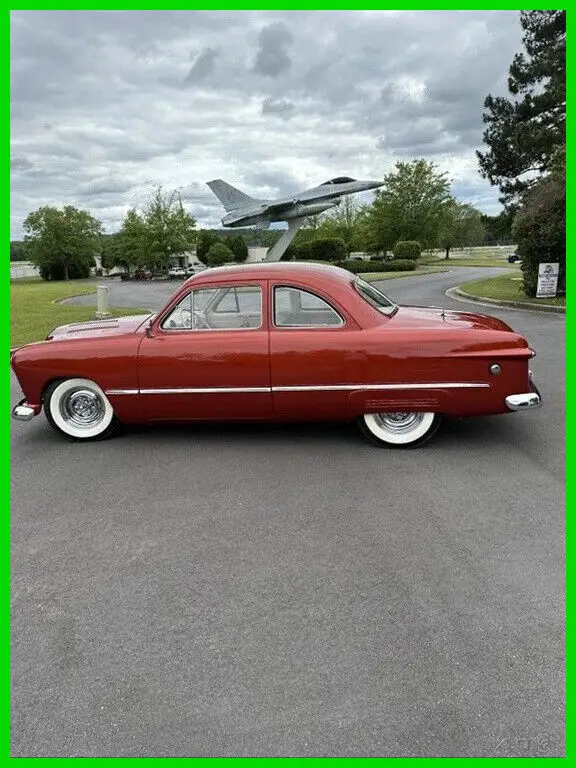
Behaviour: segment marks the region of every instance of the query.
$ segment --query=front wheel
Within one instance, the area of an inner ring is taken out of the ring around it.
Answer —
[[[440,425],[441,415],[429,412],[386,412],[365,414],[358,418],[358,424],[364,435],[373,442],[381,446],[397,448],[412,448],[423,444],[433,436]]]
[[[97,440],[106,438],[113,432],[117,425],[117,421],[112,406],[102,389],[93,381],[80,378],[72,378],[62,381],[53,383],[47,388],[44,399],[46,416],[52,427],[69,439],[74,440]]]

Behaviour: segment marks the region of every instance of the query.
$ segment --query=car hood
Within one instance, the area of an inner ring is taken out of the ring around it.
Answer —
[[[391,319],[395,327],[417,328],[422,327],[430,328],[451,327],[465,329],[487,329],[512,332],[511,327],[497,318],[483,314],[461,311],[445,310],[440,307],[400,306]]]
[[[47,338],[56,340],[86,338],[117,336],[136,331],[147,320],[152,317],[152,313],[146,314],[136,315],[114,318],[109,318],[59,326],[52,331]]]

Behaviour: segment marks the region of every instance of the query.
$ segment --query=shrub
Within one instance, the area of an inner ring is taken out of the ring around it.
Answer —
[[[414,260],[406,259],[396,259],[384,262],[384,271],[414,271],[416,268],[416,263]]]
[[[206,261],[209,266],[219,266],[233,261],[234,257],[233,253],[227,246],[220,242],[218,242],[211,245],[206,256]]]
[[[377,261],[349,260],[336,262],[336,265],[354,273],[354,274],[365,273],[387,272],[392,271],[414,271],[416,267],[416,262],[412,260]]]
[[[44,280],[53,280],[60,281],[66,278],[64,267],[60,262],[55,264],[42,264],[39,269],[40,275]],[[71,264],[68,268],[67,273],[68,279],[84,279],[90,277],[90,266],[86,264]]]
[[[310,249],[310,258],[317,260],[324,260],[333,262],[346,259],[347,253],[346,245],[343,239],[339,238],[325,238],[311,241],[309,245]]]
[[[417,241],[398,241],[394,247],[394,259],[418,259],[421,254],[421,244]]]
[[[517,244],[517,253],[522,258],[521,269],[523,276],[523,291],[530,297],[536,297],[537,288],[539,264],[548,262],[559,263],[558,294],[564,294],[566,289],[566,210],[565,181],[562,175],[557,172],[539,181],[525,194],[520,208],[513,222],[513,231]]]
[[[347,259],[349,260],[338,261],[335,265],[354,273],[353,274],[386,271],[383,262],[360,260],[362,259],[355,260]]]

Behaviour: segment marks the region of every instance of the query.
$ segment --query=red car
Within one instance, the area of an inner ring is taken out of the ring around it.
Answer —
[[[528,361],[535,355],[524,338],[503,322],[490,316],[431,307],[398,306],[371,284],[343,269],[313,264],[267,263],[210,268],[185,281],[158,314],[92,321],[58,327],[44,341],[27,345],[12,353],[11,363],[26,398],[12,410],[15,419],[29,420],[44,407],[49,423],[67,438],[82,440],[106,438],[118,424],[211,420],[356,420],[364,433],[379,445],[402,447],[419,445],[434,434],[443,415],[456,417],[498,414],[539,407],[542,399],[532,380]]]

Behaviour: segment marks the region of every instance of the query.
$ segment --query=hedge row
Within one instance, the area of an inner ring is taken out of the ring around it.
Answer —
[[[400,259],[396,260],[382,261],[348,260],[336,262],[336,265],[354,273],[354,274],[363,273],[390,272],[397,271],[414,271],[416,268],[416,262],[412,260]]]

